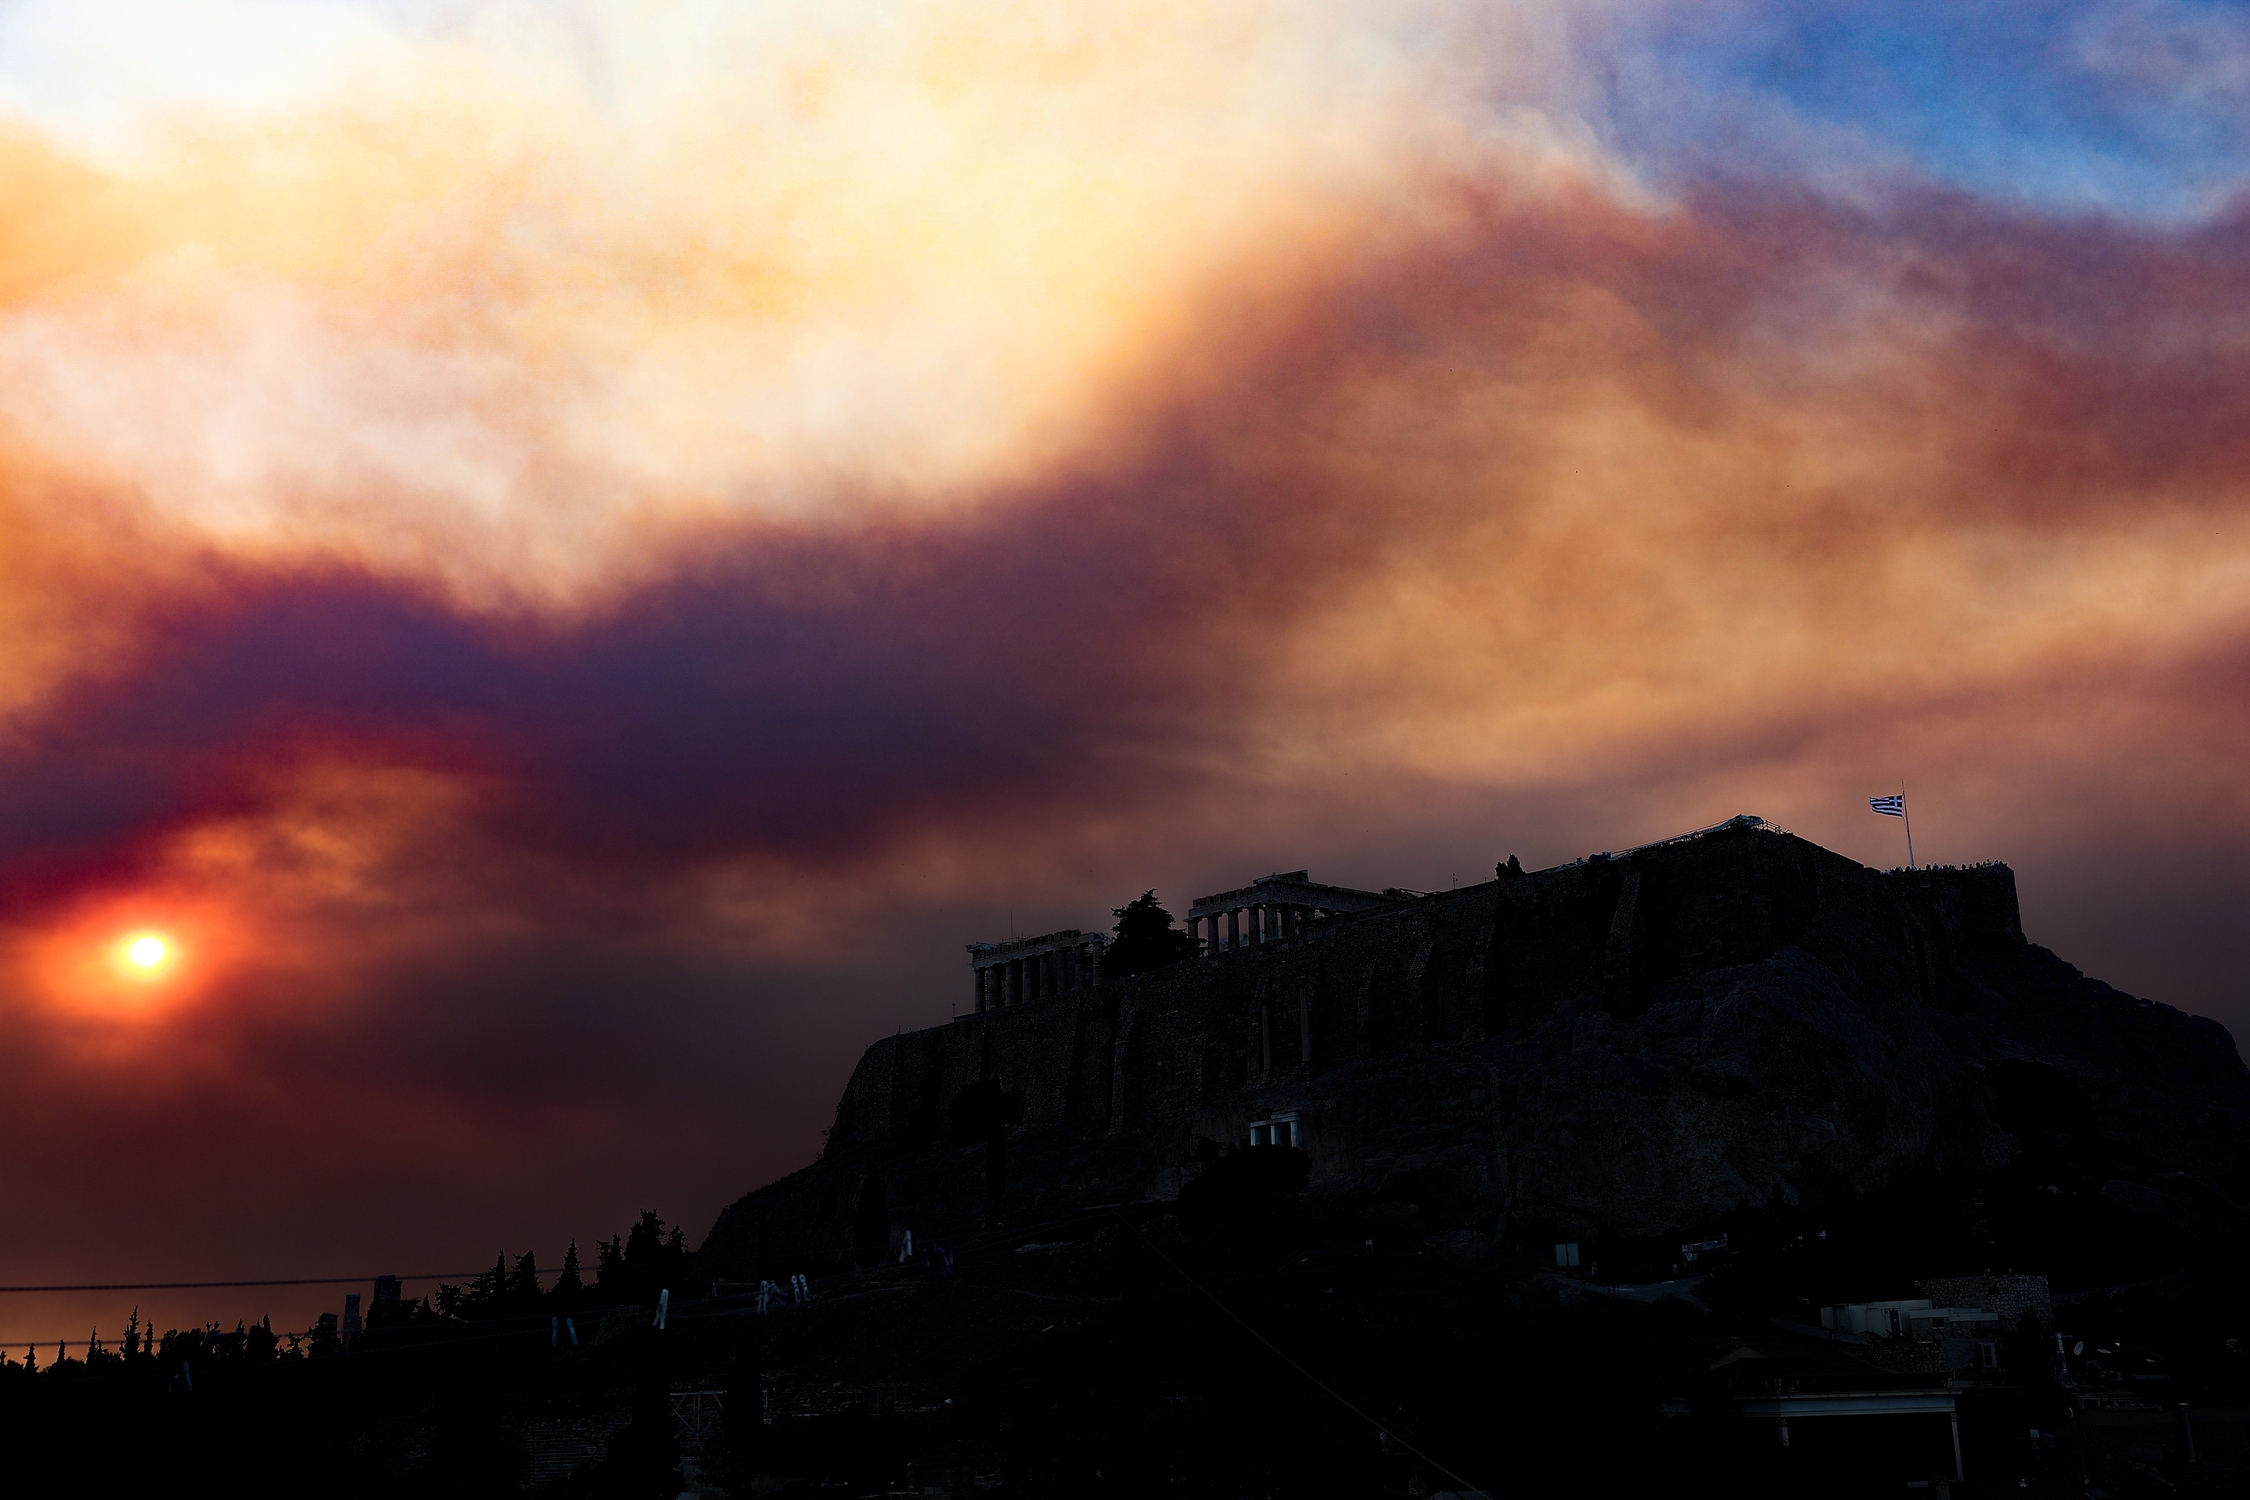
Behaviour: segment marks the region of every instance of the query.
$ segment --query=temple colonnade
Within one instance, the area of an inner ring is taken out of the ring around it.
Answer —
[[[1086,934],[1074,929],[997,944],[969,944],[968,948],[973,972],[976,1011],[983,1012],[1089,988],[1096,983],[1106,940],[1099,934]]]

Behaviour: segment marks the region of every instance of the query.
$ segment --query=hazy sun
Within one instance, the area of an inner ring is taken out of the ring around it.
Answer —
[[[218,975],[216,964],[228,952],[229,927],[224,913],[209,904],[162,890],[91,899],[79,910],[62,913],[50,929],[25,935],[20,961],[28,965],[28,976],[62,1014],[100,1022],[138,1022],[162,1019],[203,998]],[[19,961],[0,927],[0,998],[6,998],[11,967]]]

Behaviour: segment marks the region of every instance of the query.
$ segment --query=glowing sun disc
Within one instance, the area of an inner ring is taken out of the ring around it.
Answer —
[[[127,954],[131,962],[144,969],[152,969],[161,963],[168,954],[168,946],[164,940],[154,935],[145,935],[132,940],[127,949]]]

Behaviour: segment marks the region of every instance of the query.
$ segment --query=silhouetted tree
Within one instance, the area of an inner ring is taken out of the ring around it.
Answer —
[[[494,1268],[475,1277],[466,1290],[459,1294],[456,1307],[448,1310],[469,1318],[490,1317],[503,1310],[508,1286],[508,1270],[506,1257],[503,1251],[496,1256]],[[445,1289],[440,1287],[441,1297]]]
[[[625,1258],[628,1265],[653,1263],[663,1252],[665,1245],[665,1223],[655,1210],[643,1209],[639,1219],[627,1232],[625,1243]]]
[[[528,1315],[538,1311],[541,1304],[541,1290],[534,1252],[528,1250],[518,1258],[508,1276],[505,1293],[506,1311],[512,1315]]]
[[[1496,876],[1501,879],[1510,879],[1522,877],[1525,873],[1517,856],[1512,853],[1505,863],[1496,866]]]
[[[548,1300],[558,1310],[568,1311],[583,1300],[585,1289],[578,1250],[573,1238],[566,1250],[557,1280]]]
[[[1124,907],[1113,909],[1115,938],[1105,952],[1100,967],[1104,978],[1115,979],[1164,967],[1197,955],[1197,944],[1191,934],[1174,926],[1171,914],[1158,902],[1153,888]]]
[[[597,1239],[597,1263],[595,1289],[598,1299],[606,1305],[626,1301],[626,1275],[624,1259],[624,1236],[620,1235],[607,1240]]]
[[[678,1295],[692,1262],[683,1231],[675,1228],[668,1233],[665,1222],[655,1210],[643,1210],[638,1221],[623,1235],[608,1241],[597,1240],[597,1266],[593,1300],[603,1305],[652,1302],[661,1290],[671,1287]]]

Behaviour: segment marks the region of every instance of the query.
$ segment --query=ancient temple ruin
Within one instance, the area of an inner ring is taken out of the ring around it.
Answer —
[[[1103,934],[1068,929],[1000,943],[972,943],[967,945],[975,988],[975,1008],[978,1013],[1090,988],[1098,978],[1100,961],[1108,940]]]
[[[2051,1099],[2166,1171],[2231,1170],[2250,1114],[2250,1076],[2223,1026],[2103,986],[2024,938],[2013,874],[2005,865],[1880,871],[1746,817],[1674,838],[1437,893],[1347,890],[1284,871],[1191,903],[1201,956],[1128,976],[1102,977],[1103,934],[1068,930],[970,948],[978,1012],[873,1042],[844,1088],[821,1160],[729,1208],[704,1254],[717,1275],[770,1255],[881,1255],[891,1233],[956,1234],[995,1220],[1030,1222],[1142,1199],[1171,1199],[1225,1152],[1286,1145],[1307,1155],[1310,1200],[1387,1233],[1406,1223],[1465,1254],[1608,1234],[1690,1234],[1718,1214],[1825,1183],[1875,1190],[1902,1173],[2004,1161],[2022,1148],[2007,1122]],[[1007,1102],[1004,1130],[969,1142],[951,1122],[988,1094]]]
[[[1379,893],[1311,882],[1307,869],[1266,875],[1244,887],[1195,899],[1184,924],[1204,956],[1303,939],[1316,921],[1381,910],[1422,894],[1394,887]],[[965,945],[972,970],[976,1012],[980,1013],[1089,989],[1097,982],[1108,939],[1104,934],[1065,929],[1032,937]]]
[[[1293,940],[1304,936],[1312,923],[1334,917],[1375,911],[1412,899],[1421,893],[1394,888],[1378,893],[1311,882],[1307,869],[1266,875],[1239,889],[1197,898],[1192,904],[1185,924],[1206,956],[1235,949]]]

